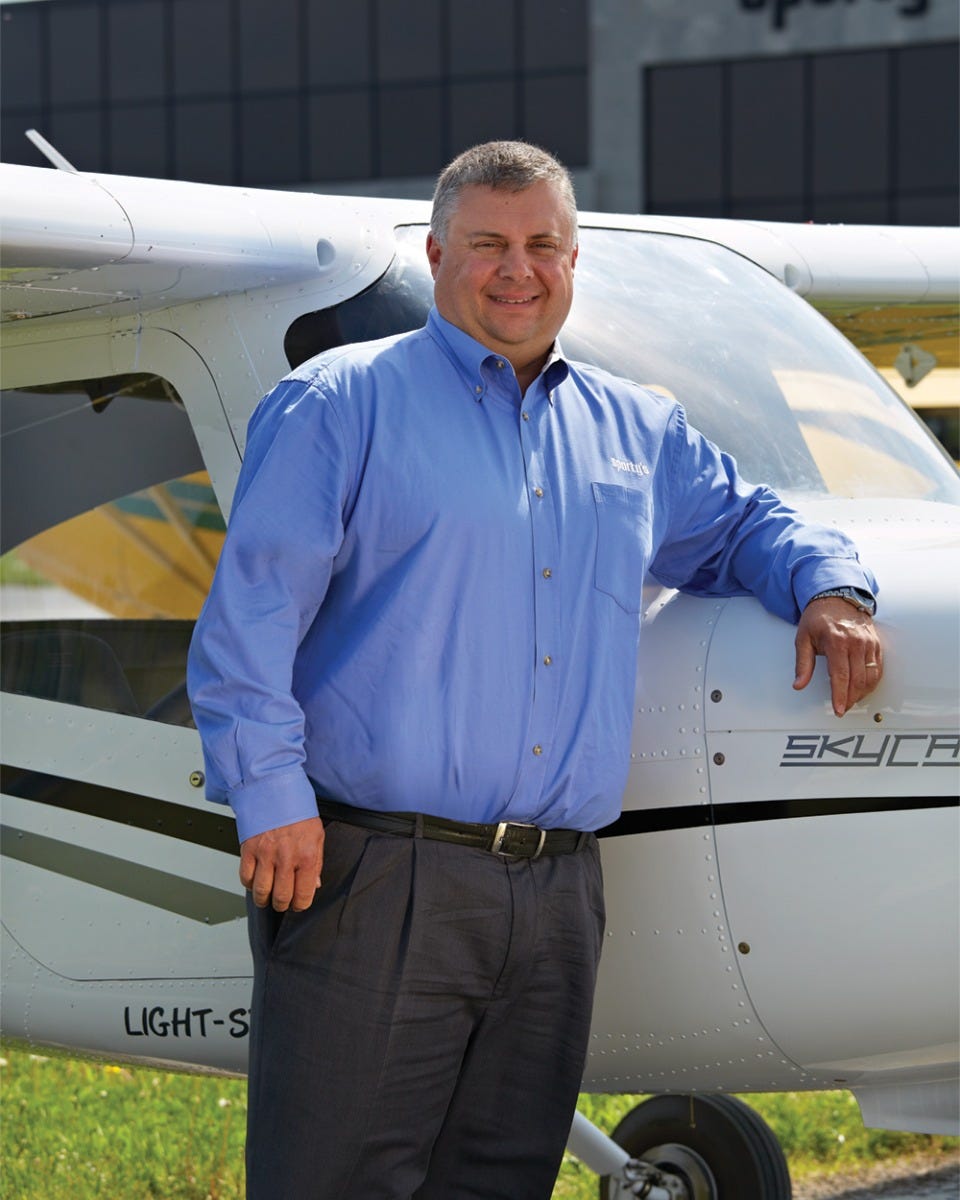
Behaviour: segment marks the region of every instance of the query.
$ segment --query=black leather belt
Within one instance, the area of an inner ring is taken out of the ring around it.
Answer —
[[[499,856],[536,859],[543,855],[569,854],[580,850],[590,835],[574,830],[544,830],[534,825],[506,821],[494,824],[460,822],[428,815],[405,812],[384,812],[359,808],[317,796],[318,815],[328,820],[343,822],[398,836],[426,838],[484,850]]]

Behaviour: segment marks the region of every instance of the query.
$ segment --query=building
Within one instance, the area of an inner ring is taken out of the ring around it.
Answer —
[[[490,137],[523,137],[550,148],[574,170],[583,208],[815,221],[954,224],[958,216],[958,9],[951,0],[482,0],[35,0],[0,0],[2,159],[37,164],[44,161],[22,133],[34,126],[80,169],[224,183],[428,196],[437,169],[459,149]]]

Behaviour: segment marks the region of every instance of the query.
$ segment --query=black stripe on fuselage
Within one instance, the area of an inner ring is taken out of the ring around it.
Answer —
[[[227,809],[224,816],[174,802],[64,777],[1,765],[0,770],[0,791],[54,807],[113,821],[233,854],[239,854],[235,822]],[[960,801],[957,795],[944,796],[824,798],[756,801],[718,805],[708,804],[624,811],[617,821],[596,832],[602,838],[711,826],[849,814],[861,814],[955,807]]]
[[[123,824],[232,854],[239,854],[235,821],[230,810],[225,807],[223,816],[174,802],[66,777],[17,768],[4,764],[0,768],[0,789],[3,793],[49,806]]]
[[[757,801],[716,805],[706,805],[626,811],[613,823],[597,832],[598,837],[619,837],[643,833],[701,827],[853,814],[864,814],[955,807],[960,803],[960,796],[823,798]]]

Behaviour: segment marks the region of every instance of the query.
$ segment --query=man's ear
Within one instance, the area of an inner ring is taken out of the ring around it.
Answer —
[[[426,251],[428,260],[433,278],[436,279],[437,273],[442,255],[442,245],[435,237],[431,230],[427,235],[426,244]]]

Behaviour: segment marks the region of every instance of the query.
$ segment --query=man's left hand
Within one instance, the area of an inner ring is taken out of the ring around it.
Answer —
[[[883,653],[879,637],[871,617],[838,596],[812,600],[803,611],[796,635],[796,675],[793,686],[797,691],[807,686],[813,675],[816,655],[826,656],[831,688],[833,709],[838,717],[875,689],[883,674]]]

